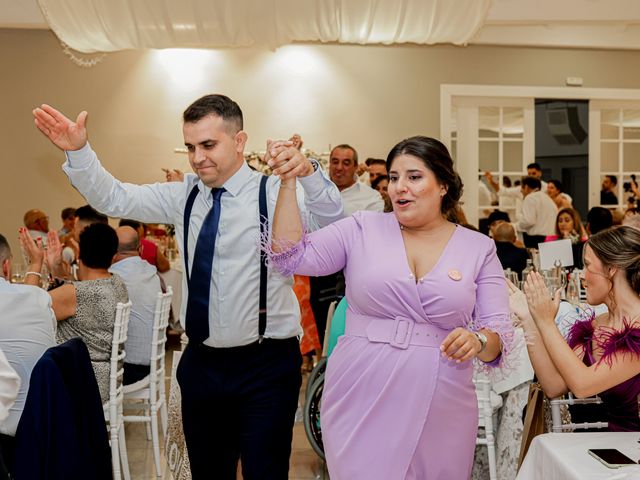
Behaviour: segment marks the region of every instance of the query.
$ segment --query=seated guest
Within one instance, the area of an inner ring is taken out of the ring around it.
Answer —
[[[625,213],[622,223],[624,225],[630,226],[640,230],[640,212],[635,208],[629,208]]]
[[[602,207],[592,207],[587,214],[587,219],[586,230],[588,235],[593,235],[603,230],[610,228],[613,224],[613,215],[609,209]]]
[[[602,231],[586,240],[584,257],[585,270],[583,279],[586,285],[587,301],[590,305],[606,304],[609,311],[596,316],[592,311],[583,319],[571,325],[566,342],[557,328],[555,319],[560,301],[560,291],[552,298],[539,274],[534,272],[528,276],[525,285],[526,304],[521,294],[511,283],[510,287],[511,304],[529,336],[535,340],[526,344],[538,379],[547,397],[556,397],[571,391],[578,399],[598,394],[603,401],[602,410],[604,417],[596,420],[607,421],[609,431],[640,431],[640,419],[638,415],[638,397],[640,387],[640,232],[630,227],[622,226]]]
[[[389,179],[387,175],[378,175],[371,183],[371,187],[375,190],[379,192],[382,197],[384,201],[384,212],[391,212],[393,209],[388,193],[388,189]]]
[[[375,158],[368,158],[365,162],[369,176],[369,183],[371,187],[375,189],[373,182],[378,178],[382,176],[387,176],[386,161],[387,160]]]
[[[79,244],[78,246],[80,233],[88,226],[95,223],[99,223],[108,224],[108,217],[100,213],[89,205],[85,205],[75,210],[73,226],[70,233],[61,240],[65,246],[62,255],[62,259],[69,265],[74,264],[78,257]]]
[[[520,278],[529,257],[527,250],[516,245],[516,233],[512,224],[506,222],[502,222],[495,228],[493,236],[496,245],[497,255],[502,265],[503,269],[509,268],[513,271],[517,272]]]
[[[145,238],[145,227],[143,223],[133,220],[123,219],[119,221],[119,226],[128,226],[132,228],[137,232],[140,243],[140,257],[157,268],[158,272],[167,272],[170,268],[170,262],[154,242]]]
[[[33,367],[45,351],[56,344],[55,337],[55,319],[51,306],[51,298],[45,291],[35,286],[10,283],[12,254],[5,236],[0,235],[0,312],[0,347],[6,356],[10,364],[20,377],[20,388],[15,402],[9,410],[8,418],[0,424],[0,446],[7,460],[12,457],[14,438],[17,426],[24,407],[28,391],[31,372]],[[40,280],[40,268],[30,268],[26,275],[28,279]],[[25,231],[25,235],[29,238],[29,234]]]
[[[564,208],[557,213],[555,228],[555,234],[546,237],[545,241],[552,241],[564,239],[571,239],[574,267],[580,269],[582,268],[582,255],[584,242],[587,240],[587,234],[582,224],[579,213],[574,208]]]
[[[23,221],[24,225],[28,230],[29,235],[35,240],[41,237],[43,244],[46,244],[46,239],[49,228],[49,218],[43,210],[33,209],[26,212],[23,217]]]
[[[568,208],[572,208],[572,201],[571,197],[567,194],[563,192],[563,187],[562,183],[558,180],[551,179],[548,183],[546,192],[549,196],[556,204],[559,209]]]
[[[85,228],[80,234],[78,266],[78,281],[71,282],[49,291],[55,316],[58,321],[56,337],[59,344],[75,337],[81,337],[87,345],[103,403],[108,399],[109,391],[110,358],[117,303],[128,301],[126,286],[118,275],[113,275],[108,271],[118,246],[118,237],[111,226],[100,223],[95,223]],[[20,233],[21,245],[29,257],[29,271],[40,271],[44,258],[44,251],[36,246],[23,228]],[[51,231],[48,238],[47,263],[52,264],[61,254],[61,248],[56,231]],[[26,277],[24,282],[31,281],[31,277]]]
[[[501,224],[505,222],[510,222],[510,218],[508,213],[500,210],[494,210],[489,213],[488,217],[486,222],[489,230],[489,236],[494,237],[495,229]]]
[[[61,218],[63,226],[58,232],[59,237],[62,238],[71,233],[75,224],[75,213],[76,209],[72,207],[67,207],[62,210],[61,214]]]
[[[129,226],[121,226],[116,231],[118,238],[118,251],[109,270],[112,274],[116,274],[122,278],[126,286],[132,304],[129,323],[127,339],[125,345],[126,359],[124,365],[124,373],[123,384],[128,385],[141,380],[149,374],[151,351],[151,344],[157,294],[161,292],[161,284],[156,268],[140,257],[140,244],[137,232]]]

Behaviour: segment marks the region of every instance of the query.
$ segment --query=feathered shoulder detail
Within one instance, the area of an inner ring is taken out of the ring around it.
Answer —
[[[573,348],[579,345],[583,346],[589,353],[593,353],[587,347],[593,340],[598,349],[603,353],[597,363],[605,363],[610,366],[614,355],[619,353],[636,355],[640,356],[640,324],[623,319],[623,328],[618,330],[608,327],[602,327],[598,329],[597,335],[594,334],[595,331],[593,321],[595,316],[592,312],[591,317],[586,319],[577,321],[570,329],[567,340],[568,344]],[[592,354],[590,359],[593,360]]]

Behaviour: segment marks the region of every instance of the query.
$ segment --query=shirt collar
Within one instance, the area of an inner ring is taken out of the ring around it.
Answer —
[[[222,185],[231,196],[237,196],[240,192],[242,188],[252,177],[252,170],[244,160],[240,168]],[[208,198],[212,189],[208,187],[199,179],[198,184],[199,191]]]

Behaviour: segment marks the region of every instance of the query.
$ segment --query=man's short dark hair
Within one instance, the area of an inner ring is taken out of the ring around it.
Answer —
[[[375,158],[370,158],[372,157],[365,159],[365,163],[368,167],[369,166],[376,164],[384,165],[386,168],[386,161],[385,159]]]
[[[75,217],[75,215],[76,209],[72,207],[67,207],[62,210],[61,214],[61,218],[62,220],[66,220]]]
[[[358,162],[358,156],[357,152],[354,147],[353,147],[348,144],[340,144],[336,146],[331,150],[330,156],[332,156],[333,152],[337,149],[344,149],[351,150],[353,153],[353,159],[355,164],[359,163]],[[385,160],[385,164],[386,166],[386,162]]]
[[[542,168],[540,164],[536,162],[534,162],[527,165],[527,170],[530,169],[534,169],[541,172],[542,170]]]
[[[2,265],[5,261],[11,257],[11,252],[9,244],[7,240],[4,236],[0,234],[0,265]],[[0,274],[1,276],[1,271]]]
[[[601,231],[611,227],[613,224],[613,216],[610,210],[603,207],[593,207],[588,211],[587,216],[587,222],[589,229],[589,233],[593,235]]]
[[[525,176],[522,180],[522,186],[526,186],[534,190],[539,190],[541,187],[541,182],[538,178],[530,176]]]
[[[234,134],[243,129],[243,114],[238,104],[226,96],[218,94],[210,94],[202,97],[193,102],[183,113],[183,123],[195,123],[209,115],[217,116],[233,127],[232,130]]]
[[[79,241],[79,247],[80,249],[79,258],[88,268],[107,269],[111,266],[113,256],[117,253],[118,247],[118,238],[114,229],[107,224],[101,223],[93,223],[85,228],[80,234]]]
[[[510,222],[510,218],[508,213],[503,211],[497,210],[493,210],[489,215],[487,219],[488,224],[490,225],[495,222],[497,221],[501,221]]]
[[[105,215],[100,213],[89,205],[85,205],[75,210],[75,217],[84,222],[91,223],[97,223],[108,224],[108,217]]]
[[[613,185],[617,185],[618,182],[617,177],[616,175],[605,175],[606,179],[607,177]]]

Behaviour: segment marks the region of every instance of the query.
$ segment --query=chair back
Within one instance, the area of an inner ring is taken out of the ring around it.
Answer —
[[[155,308],[152,339],[150,363],[150,383],[151,397],[156,398],[157,393],[165,390],[158,388],[159,383],[164,382],[165,372],[165,346],[167,338],[166,333],[168,325],[173,293],[172,287],[168,287],[166,293],[158,292]]]
[[[127,338],[128,325],[131,311],[131,300],[126,303],[117,303],[116,312],[113,334],[110,364],[109,406],[116,409],[118,404],[122,405],[123,393],[123,388],[124,360],[126,353],[124,349],[124,344]],[[110,412],[114,416],[116,412]],[[115,418],[115,416],[109,418]]]
[[[502,398],[495,393],[492,399],[492,392],[490,380],[476,373],[473,380],[475,386],[478,405],[478,414],[479,418],[478,427],[483,429],[482,433],[478,432],[476,439],[476,445],[486,445],[487,451],[489,470],[489,476],[490,480],[497,480],[497,466],[495,438],[494,414],[502,405]]]
[[[599,404],[603,403],[600,397],[596,395],[592,397],[584,398],[576,398],[569,392],[565,398],[557,398],[550,400],[552,423],[552,432],[556,433],[571,432],[582,429],[604,429],[608,427],[608,422],[596,421],[580,423],[571,422],[567,423],[563,423],[562,406],[594,404]]]

